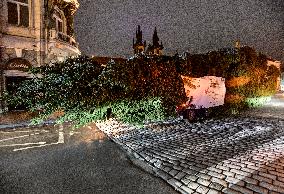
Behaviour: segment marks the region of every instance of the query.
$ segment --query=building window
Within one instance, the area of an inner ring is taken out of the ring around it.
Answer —
[[[53,16],[54,18],[55,23],[56,31],[61,32],[63,32],[63,19],[60,13],[56,11]]]
[[[8,23],[14,25],[28,27],[29,25],[29,11],[28,0],[8,0],[7,4],[8,8]]]

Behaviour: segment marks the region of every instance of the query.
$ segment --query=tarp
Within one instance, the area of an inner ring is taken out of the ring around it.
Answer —
[[[189,104],[194,105],[195,108],[206,108],[223,105],[224,103],[225,96],[226,90],[225,83],[225,79],[221,77],[211,76],[206,76],[198,78],[194,78],[183,76],[182,77],[186,94],[189,99],[186,104],[189,105]]]

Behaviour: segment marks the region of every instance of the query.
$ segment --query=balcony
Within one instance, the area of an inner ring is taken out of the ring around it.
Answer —
[[[73,37],[70,36],[66,34],[61,32],[57,32],[55,29],[51,29],[50,32],[50,41],[57,40],[58,40],[62,42],[66,43],[72,46],[77,48],[78,50],[78,44]]]
[[[74,39],[73,37],[69,36],[68,35],[61,32],[57,32],[57,39],[64,42],[68,43],[73,46],[77,48],[78,48],[78,44]]]

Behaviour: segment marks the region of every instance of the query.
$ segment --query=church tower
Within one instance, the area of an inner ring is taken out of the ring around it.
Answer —
[[[240,40],[236,40],[235,44],[235,48],[237,49],[241,49],[239,48],[241,47]]]
[[[140,25],[138,25],[138,29],[136,31],[136,42],[134,38],[133,39],[133,44],[134,54],[139,54],[144,52],[145,50],[146,45],[146,41],[143,42],[142,29],[141,31]]]
[[[150,43],[148,46],[147,53],[151,55],[162,55],[162,51],[164,47],[163,46],[162,41],[160,45],[159,41],[159,37],[158,36],[156,26],[155,28],[152,41],[153,41],[152,46]]]

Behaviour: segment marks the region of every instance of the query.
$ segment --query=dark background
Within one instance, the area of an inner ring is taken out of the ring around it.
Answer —
[[[132,47],[132,40],[135,35],[137,25],[140,24],[143,32],[143,37],[148,43],[152,42],[152,36],[155,26],[157,27],[159,38],[163,42],[165,54],[174,54],[177,50],[181,53],[185,51],[192,53],[201,53],[220,48],[234,46],[234,42],[239,38],[242,45],[246,45],[251,46],[273,58],[284,62],[284,0],[79,0],[80,6],[75,17],[75,29],[80,48],[83,54],[102,56],[116,56],[127,57],[132,56],[133,52]]]

